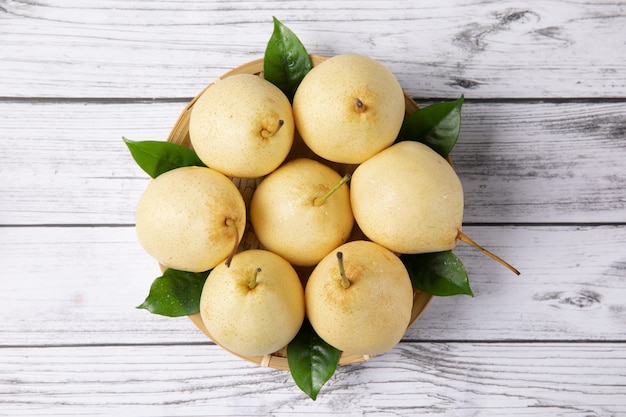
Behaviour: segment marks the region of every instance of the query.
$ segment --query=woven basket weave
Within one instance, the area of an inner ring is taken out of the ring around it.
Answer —
[[[210,88],[212,84],[210,84],[189,102],[180,115],[168,138],[169,142],[183,145],[192,148],[189,136],[189,123],[191,110],[198,99],[206,89]],[[261,366],[282,370],[289,370],[288,366],[285,347],[279,351],[272,354],[263,356],[242,356],[231,351],[230,353]],[[432,299],[430,295],[415,289],[413,299],[413,307],[409,327],[417,320]],[[251,179],[231,178],[242,194],[248,208],[255,189],[260,182],[261,178]],[[262,76],[263,68],[263,58],[246,63],[222,75],[220,79],[237,74],[253,74]],[[310,151],[298,136],[296,131],[296,137],[291,151],[286,160],[290,160],[299,157],[306,157],[320,160],[317,156]],[[248,224],[238,251],[261,248],[260,244]],[[369,359],[369,355],[357,355],[343,352],[338,365],[344,365],[357,362],[361,362]],[[189,316],[192,321],[207,337],[215,342],[202,322],[200,314],[196,314]],[[339,164],[329,164],[327,160],[323,162],[335,169],[341,174],[354,170],[355,166]],[[410,114],[419,108],[409,96],[405,94],[405,104],[406,114]],[[309,55],[314,66],[324,61],[327,58],[317,55]],[[306,277],[311,269],[295,267],[301,277]],[[351,239],[364,238],[356,226]]]

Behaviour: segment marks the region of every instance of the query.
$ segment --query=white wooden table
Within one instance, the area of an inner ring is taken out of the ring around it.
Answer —
[[[36,1],[0,0],[0,416],[72,415],[237,416],[267,415],[364,416],[433,415],[460,416],[625,416],[626,407],[626,1],[430,1],[181,1],[161,2],[112,0]],[[143,300],[159,268],[138,245],[134,231],[134,208],[149,179],[131,159],[121,137],[164,140],[185,104],[209,82],[231,68],[261,57],[272,30],[272,15],[294,30],[311,53],[326,55],[358,51],[385,62],[420,105],[465,96],[461,137],[452,155],[466,193],[465,232],[521,269],[520,278],[467,246],[460,245],[456,252],[468,269],[475,297],[436,298],[396,348],[367,362],[341,367],[314,403],[294,385],[288,372],[261,368],[230,355],[208,341],[187,318],[168,319],[133,308]]]

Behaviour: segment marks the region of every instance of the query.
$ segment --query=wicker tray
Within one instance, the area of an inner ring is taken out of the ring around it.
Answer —
[[[191,111],[194,104],[204,91],[213,84],[210,84],[189,102],[180,115],[168,138],[168,142],[184,145],[191,148],[191,144],[189,136],[189,123]],[[285,347],[279,351],[270,355],[258,356],[243,356],[230,351],[234,355],[264,367],[268,367],[281,370],[289,370],[288,366]],[[413,307],[409,327],[416,321],[428,305],[432,298],[430,294],[415,290],[413,298]],[[237,74],[251,74],[262,75],[263,67],[263,58],[246,63],[222,75],[220,79]],[[255,189],[261,179],[250,179],[232,178],[233,182],[239,187],[248,208]],[[298,136],[297,131],[293,146],[287,160],[299,157],[307,157],[320,160],[317,156],[310,151]],[[247,225],[239,250],[255,249],[261,247],[251,228]],[[369,355],[357,355],[343,352],[338,365],[346,365],[352,363],[364,361],[370,359]],[[193,323],[210,339],[214,341],[201,320],[200,313],[189,316]],[[405,93],[405,107],[407,115],[418,109],[417,104]],[[354,170],[355,166],[339,164],[333,164],[323,161],[335,169],[341,174]],[[310,55],[313,66],[317,65],[327,58],[317,55]],[[307,277],[311,269],[295,267],[301,277]],[[356,226],[351,239],[364,237]]]

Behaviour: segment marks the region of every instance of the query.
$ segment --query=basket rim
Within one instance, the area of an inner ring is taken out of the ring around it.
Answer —
[[[192,108],[201,95],[216,82],[230,76],[243,73],[257,75],[262,75],[264,58],[260,58],[245,63],[226,72],[204,87],[193,99],[189,101],[180,114],[169,135],[167,141],[183,145],[191,148],[191,143],[189,137],[189,122]],[[235,356],[263,367],[271,368],[284,371],[289,369],[285,348],[278,352],[261,356],[245,356],[232,351],[219,344],[210,334],[204,325],[199,312],[188,316],[194,325],[200,330],[214,343]],[[413,306],[407,330],[412,326],[423,313],[433,299],[432,295],[414,288],[413,299]],[[342,366],[369,360],[371,355],[354,354],[347,352],[342,352],[338,365]],[[410,114],[420,108],[408,94],[404,91],[405,101],[405,115]],[[308,54],[314,67],[329,58],[315,54]],[[161,270],[164,270],[164,266],[160,264]]]

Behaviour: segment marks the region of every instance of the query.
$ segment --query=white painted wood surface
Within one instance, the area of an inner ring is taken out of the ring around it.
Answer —
[[[556,103],[535,102],[511,103],[471,101],[464,104],[461,136],[452,156],[466,193],[465,222],[625,222],[626,215],[622,190],[626,189],[624,166],[626,146],[620,139],[626,136],[626,102]],[[12,156],[3,163],[3,192],[7,195],[0,203],[3,224],[55,224],[82,223],[131,224],[134,220],[134,205],[147,184],[147,177],[135,164],[122,141],[122,136],[137,140],[150,139],[165,140],[185,103],[142,102],[138,103],[62,102],[37,102],[9,101],[0,104],[3,137],[12,144]],[[42,151],[42,143],[46,144],[45,157],[37,158]],[[31,163],[33,158],[37,159],[36,170]]]
[[[313,415],[318,416],[626,416],[626,22],[626,2],[564,1],[263,1],[182,1],[160,2],[108,0],[28,1],[0,0],[0,303],[0,415],[265,416]],[[149,180],[134,164],[120,138],[164,140],[186,102],[214,78],[233,67],[262,56],[274,14],[297,33],[311,52],[328,55],[356,51],[379,58],[395,72],[405,88],[421,105],[465,95],[462,134],[452,156],[466,192],[465,232],[522,270],[520,278],[465,245],[456,250],[469,271],[475,297],[436,298],[395,349],[370,361],[341,368],[313,403],[294,385],[287,373],[260,368],[232,356],[205,339],[186,318],[165,319],[134,308],[144,297],[159,269],[137,244],[134,232],[134,205]]]

